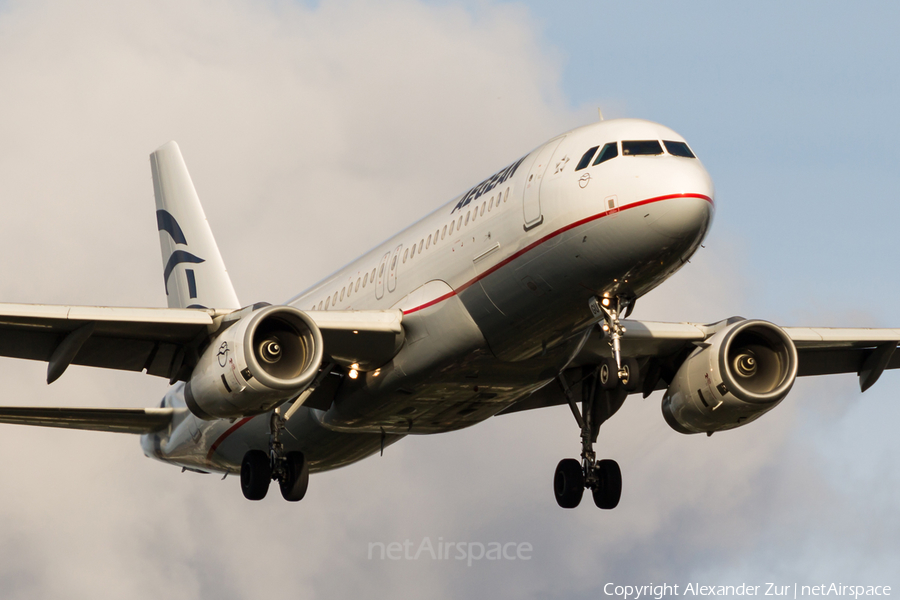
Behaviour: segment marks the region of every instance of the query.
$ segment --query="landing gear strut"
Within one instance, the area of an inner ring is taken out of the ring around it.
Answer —
[[[589,306],[595,317],[602,317],[604,321],[602,328],[607,334],[612,356],[603,359],[596,368],[586,367],[582,372],[582,409],[579,409],[563,373],[559,374],[559,380],[573,414],[581,430],[582,449],[580,465],[576,459],[564,459],[558,464],[554,477],[554,490],[557,502],[562,508],[575,508],[580,502],[585,489],[590,489],[596,506],[602,509],[614,509],[620,500],[622,484],[621,470],[616,462],[608,459],[598,460],[593,447],[597,440],[599,427],[619,409],[629,393],[638,389],[640,382],[639,366],[635,358],[622,356],[621,341],[626,329],[620,324],[620,316],[628,314],[633,306],[633,300],[622,297],[598,299],[594,296],[589,302]]]
[[[307,491],[309,478],[309,467],[302,452],[291,451],[285,454],[280,438],[286,422],[278,408],[272,414],[270,425],[271,431],[270,447],[268,457],[263,450],[250,450],[244,456],[241,469],[241,483],[244,496],[250,500],[262,500],[266,495],[270,481],[275,480],[279,482],[282,494],[285,500],[293,502],[301,500]]]
[[[594,316],[598,317],[602,315],[604,322],[601,327],[608,337],[608,341],[613,359],[605,359],[600,365],[600,383],[603,389],[612,390],[620,384],[628,391],[635,391],[639,384],[639,379],[636,360],[632,357],[623,357],[621,351],[621,340],[627,331],[620,321],[623,315],[629,314],[634,304],[634,300],[618,295],[615,299],[606,297],[599,300],[595,297],[590,298],[589,306]]]
[[[611,509],[616,507],[620,499],[622,483],[620,467],[613,459],[597,460],[593,447],[596,442],[600,425],[619,409],[628,393],[623,386],[613,390],[608,390],[599,385],[600,369],[587,368],[582,383],[582,411],[577,405],[563,374],[558,377],[570,407],[581,430],[582,449],[580,461],[570,458],[564,459],[558,464],[554,477],[554,491],[557,502],[562,508],[574,508],[579,505],[585,489],[590,489],[596,506],[602,509]]]

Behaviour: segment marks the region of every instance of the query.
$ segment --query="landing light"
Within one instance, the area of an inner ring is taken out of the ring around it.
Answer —
[[[358,376],[358,371],[355,369],[351,369],[348,374],[351,379],[356,379]]]

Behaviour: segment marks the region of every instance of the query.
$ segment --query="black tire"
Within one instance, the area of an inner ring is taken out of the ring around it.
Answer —
[[[582,498],[584,490],[584,477],[581,464],[575,459],[568,458],[560,461],[556,469],[554,480],[554,491],[556,500],[560,507],[570,509],[578,506]]]
[[[597,381],[601,389],[609,391],[616,389],[619,384],[618,369],[614,358],[602,358],[597,371]]]
[[[244,455],[241,468],[241,485],[244,496],[249,500],[261,500],[266,496],[271,478],[271,468],[268,454],[260,450],[250,450]]]
[[[599,482],[597,487],[593,491],[593,497],[595,504],[598,508],[609,510],[615,508],[618,504],[621,496],[622,482],[621,471],[619,466],[615,460],[600,460],[596,467]]]
[[[284,499],[291,502],[296,502],[304,498],[308,488],[309,476],[309,467],[302,452],[289,452],[285,457],[284,467],[285,469],[285,479],[280,482],[281,493]]]
[[[639,388],[640,382],[640,375],[638,361],[632,357],[626,357],[622,359],[622,368],[627,374],[622,380],[622,385],[625,390],[629,392],[635,391]]]

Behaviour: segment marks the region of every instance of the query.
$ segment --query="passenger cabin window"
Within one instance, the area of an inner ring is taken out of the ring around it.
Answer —
[[[455,220],[450,223],[449,233],[452,235],[454,228],[455,224]]]
[[[376,271],[374,267],[372,273],[371,271],[370,280],[372,280],[374,283],[375,277],[375,275]]]
[[[368,279],[368,274],[367,272],[364,276],[363,281],[363,287],[365,287]]]
[[[345,289],[347,288],[342,288],[341,292],[340,293],[340,300],[343,301],[345,293]]]
[[[664,144],[669,154],[680,157],[691,158],[696,158],[685,142],[669,141],[664,140]]]
[[[595,166],[618,156],[617,142],[613,142],[605,145],[601,151],[598,155],[592,166]]]
[[[622,153],[624,156],[645,155],[661,155],[663,152],[659,141],[655,140],[644,140],[640,141],[622,141]]]
[[[584,154],[576,167],[575,171],[581,170],[587,167],[590,163],[593,158],[599,147],[600,146],[596,146],[591,148]]]
[[[404,265],[407,260],[409,253],[409,248],[407,248],[404,252],[403,261]]]
[[[323,303],[321,300],[320,303],[318,305],[318,310],[322,310],[323,304]]]
[[[420,240],[419,244],[418,245],[418,252],[421,253],[423,249],[424,244],[424,240]]]
[[[447,232],[447,226],[445,225],[442,230],[441,235],[441,237],[442,241],[445,237]]]
[[[486,206],[486,202],[483,202],[480,212],[480,215],[483,216],[485,211]]]
[[[356,283],[355,290],[357,293],[359,290],[361,280],[359,277]]]

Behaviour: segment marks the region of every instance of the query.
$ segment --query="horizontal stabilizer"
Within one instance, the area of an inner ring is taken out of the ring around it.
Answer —
[[[122,409],[90,408],[77,408],[9,407],[0,407],[0,423],[18,424],[73,429],[138,434],[150,433],[165,429],[171,422],[176,409],[170,408]]]

